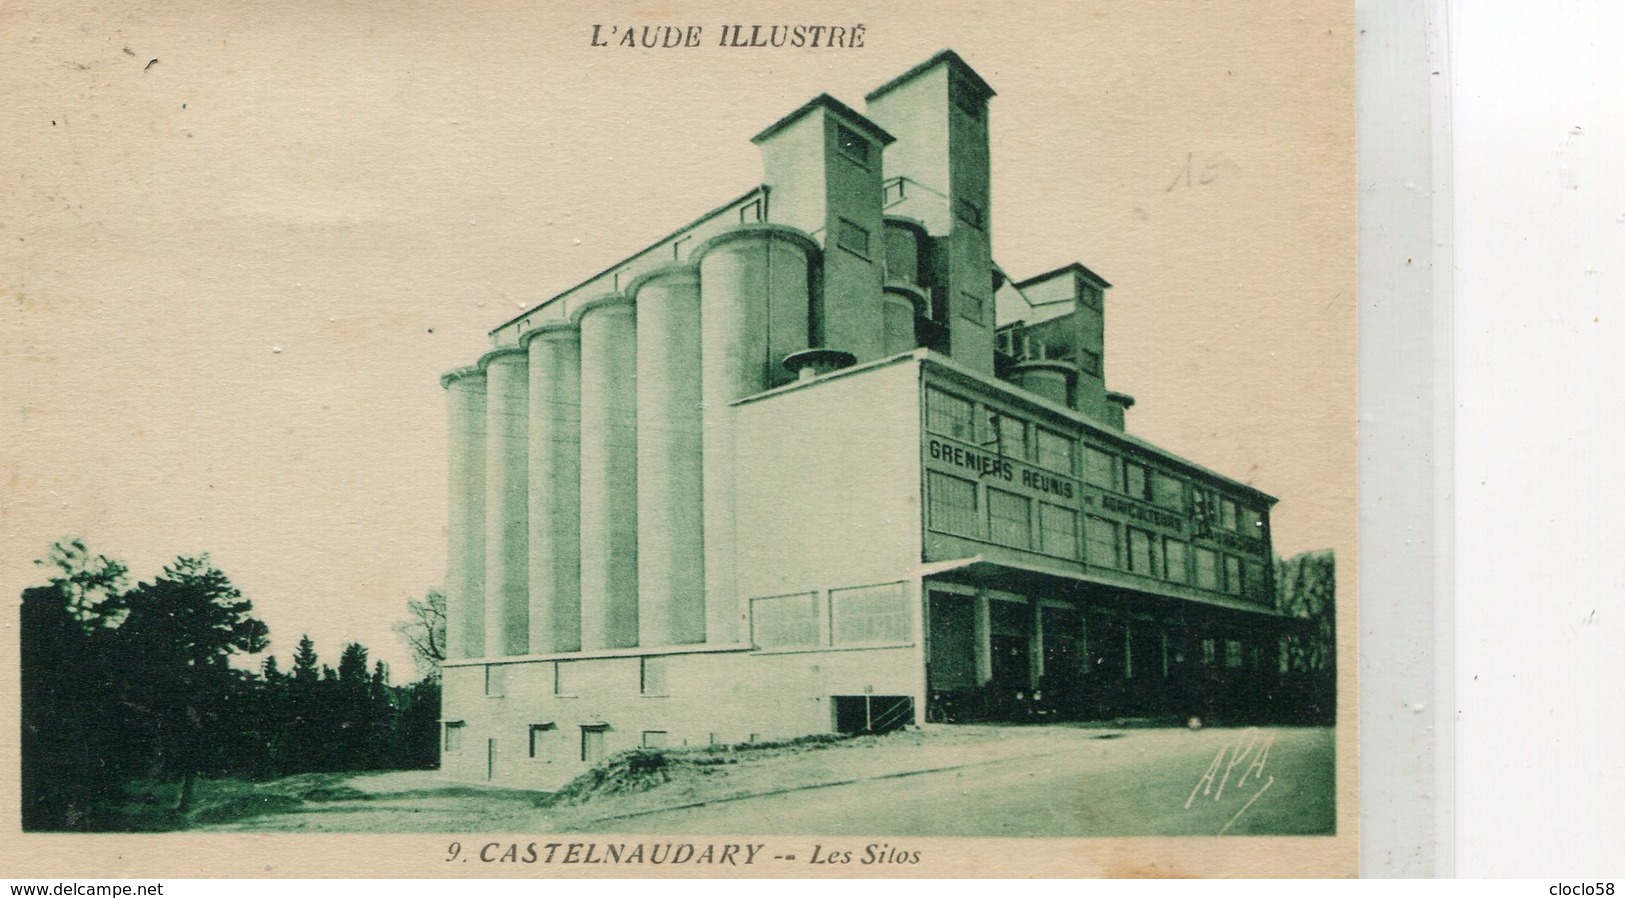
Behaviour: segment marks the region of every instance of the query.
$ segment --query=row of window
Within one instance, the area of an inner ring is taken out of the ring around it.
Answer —
[[[601,659],[584,659],[577,661],[562,660],[551,662],[552,693],[557,696],[573,696],[581,693],[590,676],[589,665],[601,664]],[[644,656],[639,658],[639,681],[640,695],[663,696],[668,694],[667,679],[668,658],[661,656]],[[489,664],[484,666],[484,695],[493,698],[506,697],[510,674],[517,666],[508,664]]]
[[[929,431],[988,448],[1003,456],[1023,460],[1067,476],[1078,476],[1078,459],[1081,454],[1082,479],[1087,483],[1177,512],[1188,512],[1207,525],[1263,539],[1263,514],[1259,508],[1246,506],[1207,487],[1192,484],[1143,463],[1094,447],[1042,426],[982,405],[980,416],[976,403],[935,387],[926,388],[926,426]],[[1187,485],[1190,492],[1187,506]]]
[[[1110,567],[1172,582],[1235,595],[1263,595],[1263,565],[1105,518],[1087,514],[1081,547],[1078,510],[987,486],[985,525],[976,482],[938,471],[927,472],[927,525],[934,531],[968,537],[1104,567]]]
[[[609,728],[603,724],[579,725],[580,737],[579,759],[584,762],[595,762],[603,759],[607,753],[605,735]],[[548,757],[547,742],[558,740],[559,728],[555,722],[533,723],[528,726],[527,755],[530,759],[553,760]],[[443,728],[443,745],[446,752],[458,752],[462,751],[466,721],[444,721]],[[664,730],[643,730],[639,744],[646,748],[663,748],[669,745],[669,732]],[[492,740],[491,750],[494,756],[496,740]]]
[[[762,648],[874,645],[907,642],[912,632],[910,609],[903,583],[830,590],[827,615],[821,613],[820,593],[812,592],[751,599],[751,631],[753,644]]]

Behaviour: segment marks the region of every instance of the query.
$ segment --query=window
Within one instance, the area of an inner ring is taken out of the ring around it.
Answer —
[[[579,675],[579,667],[575,662],[559,661],[554,664],[554,694],[560,696],[572,696],[577,694]]]
[[[1198,547],[1195,551],[1197,585],[1203,589],[1216,590],[1220,589],[1218,561],[1218,557],[1214,551]]]
[[[1145,500],[1150,498],[1150,484],[1146,467],[1130,461],[1124,460],[1124,491],[1133,498]]]
[[[841,153],[864,168],[868,168],[869,162],[870,145],[863,137],[851,128],[837,124],[837,144]]]
[[[868,230],[846,219],[841,219],[838,224],[837,233],[837,242],[838,246],[867,260],[869,256],[869,234]]]
[[[931,529],[943,532],[975,537],[980,535],[980,520],[975,483],[936,471],[930,471],[927,478],[928,492],[928,518]]]
[[[1115,456],[1089,446],[1083,446],[1084,479],[1092,485],[1106,489],[1116,489]]]
[[[989,526],[990,540],[1003,545],[1027,549],[1030,545],[1030,499],[990,487],[988,491]]]
[[[551,722],[545,723],[534,723],[529,726],[528,755],[532,759],[543,757],[545,753],[544,749],[547,738],[546,734],[557,729],[556,724]]]
[[[1204,665],[1213,665],[1217,659],[1217,643],[1215,639],[1210,638],[1202,640],[1202,660]]]
[[[1238,527],[1237,506],[1235,502],[1226,498],[1219,501],[1219,524],[1225,529],[1235,531]]]
[[[1099,353],[1088,349],[1080,349],[1078,355],[1078,366],[1080,370],[1087,374],[1097,377],[1101,376],[1101,357]]]
[[[956,202],[955,209],[958,218],[968,224],[979,229],[983,227],[983,211],[981,206],[961,196]]]
[[[1120,567],[1118,526],[1114,521],[1090,515],[1086,521],[1086,537],[1088,544],[1087,561],[1092,564],[1111,567]]]
[[[1225,667],[1230,668],[1239,668],[1243,666],[1243,654],[1242,641],[1235,639],[1226,639],[1225,644]]]
[[[905,179],[899,176],[886,180],[883,185],[883,205],[889,206],[905,199]]]
[[[460,751],[462,747],[463,732],[466,727],[466,723],[462,721],[446,721],[444,725],[444,750],[449,752]]]
[[[603,759],[606,753],[606,733],[609,727],[603,724],[581,725],[581,760],[585,762],[596,762]]]
[[[1243,591],[1242,571],[1240,559],[1232,556],[1225,556],[1224,560],[1225,572],[1225,592],[1240,595]]]
[[[763,220],[763,201],[759,198],[741,206],[739,210],[739,219],[741,223],[759,222]]]
[[[926,398],[928,430],[970,442],[973,438],[972,404],[968,401],[944,392],[933,387],[928,387]]]
[[[673,256],[674,260],[681,261],[692,246],[693,236],[689,235],[678,239],[673,244]]]
[[[1077,533],[1077,512],[1071,509],[1040,502],[1040,548],[1044,553],[1076,560],[1078,556]]]
[[[1024,460],[1028,458],[1026,431],[1026,424],[1023,420],[999,413],[990,411],[988,415],[988,432],[985,444],[996,450],[998,454]]]
[[[1243,577],[1243,593],[1249,597],[1258,598],[1266,598],[1269,591],[1265,588],[1264,569],[1262,564],[1248,560],[1243,565],[1242,573]]]
[[[751,603],[751,629],[753,644],[765,648],[819,645],[820,641],[816,593],[808,593],[753,599]]]
[[[980,324],[985,324],[985,300],[979,295],[966,291],[960,291],[960,316]]]
[[[1243,508],[1241,512],[1242,530],[1244,534],[1256,539],[1264,539],[1264,524],[1262,512],[1255,508]]]
[[[1164,542],[1164,550],[1166,566],[1166,576],[1168,580],[1178,583],[1189,583],[1189,577],[1187,554],[1187,543],[1171,538],[1166,538]]]
[[[665,748],[668,744],[668,732],[659,730],[645,730],[642,734],[642,746],[645,748]]]
[[[659,656],[642,656],[640,660],[640,695],[663,696],[668,695],[667,678],[668,658]]]
[[[908,606],[903,583],[894,583],[875,586],[832,590],[830,596],[832,615],[832,632],[835,644],[844,645],[908,641],[911,631]]]
[[[1183,492],[1183,485],[1181,481],[1173,477],[1156,471],[1153,476],[1151,499],[1154,504],[1164,508],[1177,511],[1184,508]]]
[[[505,696],[508,670],[507,666],[495,665],[485,665],[485,673],[484,694],[488,697],[501,697]]]
[[[1131,527],[1128,531],[1129,555],[1129,570],[1147,576],[1162,576],[1157,549],[1157,540],[1151,533]]]
[[[1199,487],[1192,487],[1192,505],[1198,533],[1208,534],[1217,524],[1219,512],[1217,495],[1210,491]]]
[[[1069,438],[1042,428],[1036,428],[1037,438],[1038,464],[1050,470],[1070,476],[1074,474],[1074,442]]]

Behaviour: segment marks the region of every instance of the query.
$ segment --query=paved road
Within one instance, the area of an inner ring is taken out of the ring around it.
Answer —
[[[1076,745],[994,763],[739,800],[588,824],[583,831],[703,834],[747,833],[876,836],[1101,836],[1331,833],[1335,824],[1333,735],[1329,729],[1269,729],[1253,730],[1129,730],[1106,739],[1081,735]]]

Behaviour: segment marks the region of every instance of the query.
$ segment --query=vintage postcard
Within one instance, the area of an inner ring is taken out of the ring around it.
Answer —
[[[6,874],[60,877],[531,877],[1348,876],[1357,873],[1354,38],[1352,3],[800,4],[240,4],[179,0],[129,9],[24,2],[0,14],[19,54],[7,68],[0,271],[4,296],[4,594],[13,597],[4,688]]]

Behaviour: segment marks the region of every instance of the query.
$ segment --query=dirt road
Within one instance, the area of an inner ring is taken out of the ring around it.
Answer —
[[[599,832],[993,836],[1046,836],[1328,833],[1334,825],[1333,733],[1325,728],[1272,728],[1252,730],[1102,729],[1055,727],[942,727],[760,757],[741,751],[737,762],[696,775],[684,773],[649,791],[604,797],[578,805],[550,805],[545,794],[448,783],[433,772],[365,774],[347,779],[336,798],[214,827],[232,831],[525,833]]]

